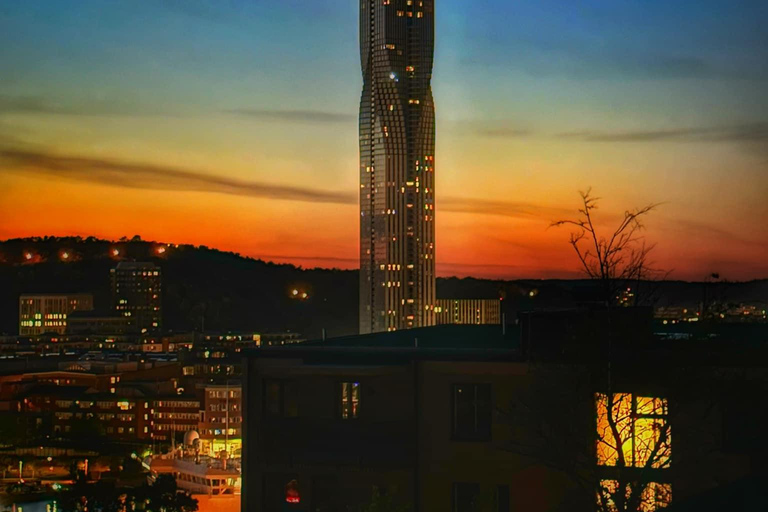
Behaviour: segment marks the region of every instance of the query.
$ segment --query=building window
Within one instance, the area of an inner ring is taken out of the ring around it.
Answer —
[[[510,512],[510,489],[508,485],[499,485],[497,488],[497,497],[496,502],[497,506],[494,508],[499,512]]]
[[[639,488],[635,488],[632,483],[627,483],[623,493],[626,501],[627,498],[632,499],[634,493],[639,492],[639,505],[636,510],[644,512],[653,512],[662,510],[671,505],[672,499],[672,490],[670,484],[662,483],[650,482],[644,484]],[[618,512],[619,510],[615,499],[619,491],[619,482],[612,480],[601,480],[597,497],[599,510],[607,512]]]
[[[340,414],[342,419],[355,419],[359,417],[360,393],[360,382],[342,382],[340,386],[340,399],[339,403],[340,407]]]
[[[451,504],[452,502],[451,511],[454,512],[472,512],[478,509],[480,505],[479,501],[480,495],[480,487],[478,483],[454,483],[452,487]]]
[[[452,420],[452,436],[454,440],[471,441],[486,441],[491,439],[491,421],[492,417],[491,394],[491,384],[457,384],[453,386],[452,409],[453,416]]]
[[[665,398],[643,397],[628,393],[615,393],[611,395],[597,393],[595,398],[597,417],[597,442],[596,453],[598,465],[607,466],[662,469],[669,468],[671,464],[671,431],[668,419],[668,403]]]
[[[597,435],[596,450],[597,465],[621,468],[638,468],[654,471],[659,478],[662,471],[671,467],[671,431],[668,416],[668,401],[664,398],[639,396],[629,393],[602,394],[595,394]],[[672,492],[671,485],[652,481],[630,482],[622,485],[617,480],[600,480],[596,498],[601,509],[609,512],[618,511],[617,501],[628,501],[640,503],[638,510],[653,512],[671,504]]]
[[[285,381],[272,380],[274,381],[266,381],[264,387],[264,409],[265,415],[273,417],[298,417],[298,401],[296,391],[296,387],[294,383]]]

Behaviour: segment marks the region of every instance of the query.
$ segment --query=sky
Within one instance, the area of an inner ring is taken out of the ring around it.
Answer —
[[[362,82],[358,49],[358,1],[348,0],[26,0],[0,0],[0,238],[51,235],[95,236],[113,239],[137,234],[148,240],[205,245],[256,257],[310,267],[358,268],[357,111]],[[552,221],[575,217],[581,190],[591,189],[600,200],[599,227],[610,231],[625,209],[659,204],[644,224],[655,267],[670,271],[673,278],[699,280],[714,272],[731,281],[768,277],[768,2],[762,0],[436,0],[436,48],[433,83],[437,114],[436,182],[437,274],[499,278],[577,278],[580,264],[568,243],[568,228],[549,228]]]

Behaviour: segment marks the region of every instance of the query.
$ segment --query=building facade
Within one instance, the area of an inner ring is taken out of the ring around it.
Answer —
[[[152,414],[151,431],[153,440],[172,442],[174,435],[177,443],[182,440],[185,433],[199,428],[200,412],[201,405],[200,400],[193,396],[168,396],[153,398],[151,412]]]
[[[370,506],[374,487],[415,511],[527,510],[545,512],[562,510],[612,512],[617,510],[660,511],[671,503],[681,510],[711,510],[691,505],[720,492],[742,500],[743,483],[766,479],[760,422],[750,420],[752,411],[765,409],[768,378],[764,346],[735,352],[731,343],[709,352],[681,342],[639,348],[631,342],[614,347],[611,367],[586,349],[580,354],[546,350],[504,349],[487,337],[489,326],[472,326],[477,335],[464,332],[467,349],[427,344],[429,333],[419,330],[419,347],[400,348],[399,337],[389,347],[379,338],[361,337],[357,348],[347,341],[252,352],[247,365],[244,403],[243,510],[282,511],[290,498],[296,510],[349,510]],[[564,338],[547,342],[567,347],[574,343],[572,330]],[[722,509],[754,509],[732,500]],[[446,338],[447,331],[435,328],[437,341]],[[617,503],[625,498],[636,504],[624,508]],[[592,348],[600,352],[600,344],[590,338]],[[556,323],[557,316],[540,319]]]
[[[105,436],[109,439],[123,441],[138,441],[151,439],[150,420],[150,403],[142,397],[123,396],[119,394],[94,392],[93,388],[89,388],[66,385],[42,385],[28,391],[20,403],[20,412],[37,415],[41,420],[40,425],[44,425],[54,437],[76,436],[82,438]]]
[[[77,312],[69,315],[67,320],[66,333],[69,335],[120,335],[131,334],[137,332],[136,327],[131,317],[119,315],[108,316],[95,314],[92,312]]]
[[[497,299],[438,299],[436,309],[436,322],[438,325],[447,324],[474,324],[478,325],[493,324],[501,324],[501,301]]]
[[[201,445],[201,452],[216,457],[222,450],[226,450],[229,455],[239,457],[242,446],[242,388],[238,380],[230,384],[206,385],[203,390],[204,396],[202,403],[204,407],[200,414],[199,432]]]
[[[368,333],[434,325],[435,321],[435,111],[431,88],[434,41],[434,0],[362,0],[360,11],[360,36],[363,83],[359,117],[360,191],[360,333]]]
[[[69,315],[76,311],[93,311],[93,296],[89,294],[46,294],[42,295],[32,294],[25,294],[20,296],[19,303],[19,335],[38,335],[46,333],[64,334],[67,329]]]
[[[132,319],[137,330],[142,333],[160,331],[162,327],[162,280],[161,269],[152,263],[134,262],[121,262],[115,268],[111,269],[111,276],[113,307],[117,314]]]

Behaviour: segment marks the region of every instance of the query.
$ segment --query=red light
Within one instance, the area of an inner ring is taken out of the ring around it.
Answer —
[[[298,482],[294,479],[289,482],[285,487],[286,497],[285,499],[286,503],[296,504],[300,503],[300,496],[298,488]]]

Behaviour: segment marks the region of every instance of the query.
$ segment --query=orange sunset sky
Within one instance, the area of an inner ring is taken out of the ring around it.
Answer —
[[[0,8],[0,47],[11,50],[0,52],[0,238],[51,235],[97,236],[112,239],[139,234],[143,239],[205,245],[271,260],[310,266],[357,268],[358,245],[357,107],[361,83],[357,43],[357,2],[344,0],[302,10],[290,0],[268,10],[261,2],[181,2],[80,2],[75,10],[53,2],[17,2]],[[468,2],[442,2],[438,11],[434,87],[437,113],[437,258],[439,275],[515,278],[575,277],[580,274],[564,228],[548,229],[549,222],[573,215],[579,204],[578,191],[590,187],[602,198],[599,213],[609,226],[625,208],[662,203],[646,223],[657,267],[672,270],[672,278],[698,280],[715,271],[732,280],[768,277],[768,61],[764,4],[745,2],[745,9],[734,14],[721,2],[678,2],[704,8],[718,22],[654,1],[620,7],[602,1],[487,2],[508,11],[502,16],[473,12]]]

